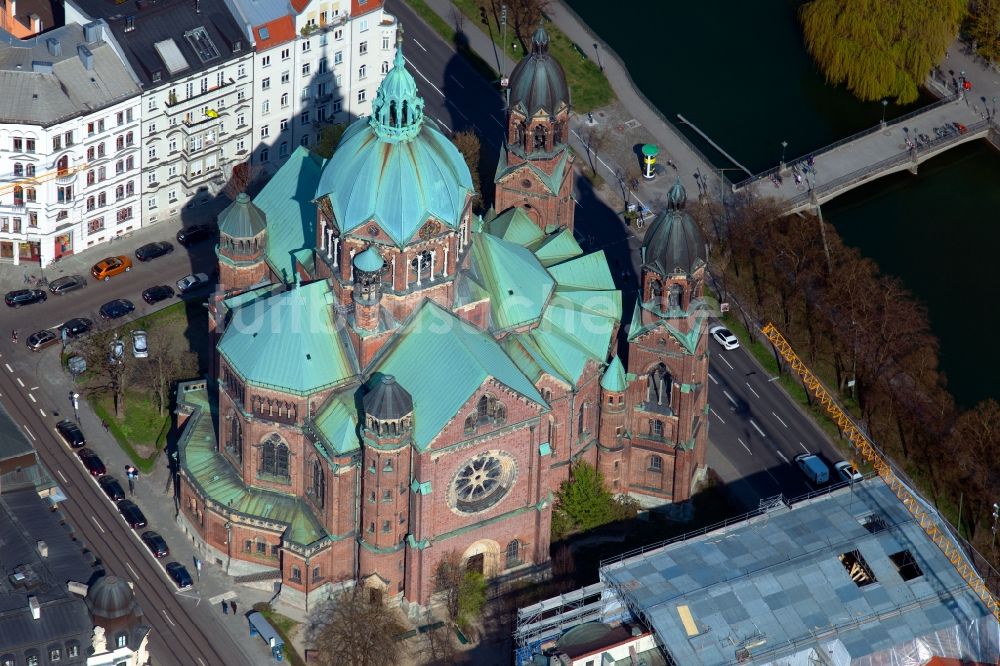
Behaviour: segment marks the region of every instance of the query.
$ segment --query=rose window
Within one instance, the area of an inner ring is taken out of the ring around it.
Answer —
[[[516,464],[513,458],[500,452],[492,452],[479,455],[460,466],[452,483],[451,496],[453,508],[463,513],[474,513],[486,510],[501,500],[512,487],[516,473]]]

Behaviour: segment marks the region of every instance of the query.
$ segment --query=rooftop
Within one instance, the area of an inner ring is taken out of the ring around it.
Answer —
[[[13,420],[2,405],[0,405],[0,461],[6,460],[30,454],[35,451],[21,429]]]

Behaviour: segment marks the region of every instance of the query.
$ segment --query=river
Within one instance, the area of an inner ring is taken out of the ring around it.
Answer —
[[[841,87],[829,86],[805,50],[796,12],[801,0],[774,0],[762,3],[735,2],[708,3],[650,2],[631,12],[609,12],[607,3],[599,0],[566,0],[583,19],[625,61],[638,88],[672,121],[680,113],[753,173],[778,165],[783,152],[789,161],[877,123],[909,112],[934,99],[928,95],[908,107],[861,102]],[[1000,329],[1000,310],[989,305],[998,272],[993,248],[1000,247],[1000,155],[983,141],[954,149],[920,166],[919,175],[897,174],[852,191],[823,206],[824,214],[846,241],[877,262],[884,272],[895,274],[927,306],[933,330],[941,342],[941,365],[957,403],[967,407],[986,397],[1000,398],[1000,390],[988,377],[1000,367],[1000,346],[991,343],[988,331]],[[688,135],[718,166],[733,166],[693,134]]]

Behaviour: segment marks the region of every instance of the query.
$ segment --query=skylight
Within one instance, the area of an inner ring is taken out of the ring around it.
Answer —
[[[185,33],[185,36],[203,63],[220,57],[220,53],[212,41],[204,27],[200,26]]]

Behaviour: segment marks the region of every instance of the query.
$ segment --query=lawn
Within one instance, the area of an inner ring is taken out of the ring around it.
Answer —
[[[254,605],[253,609],[261,613],[284,640],[284,656],[292,666],[304,666],[305,662],[295,649],[291,638],[296,634],[299,623],[271,609],[270,605],[266,603],[259,603]]]

